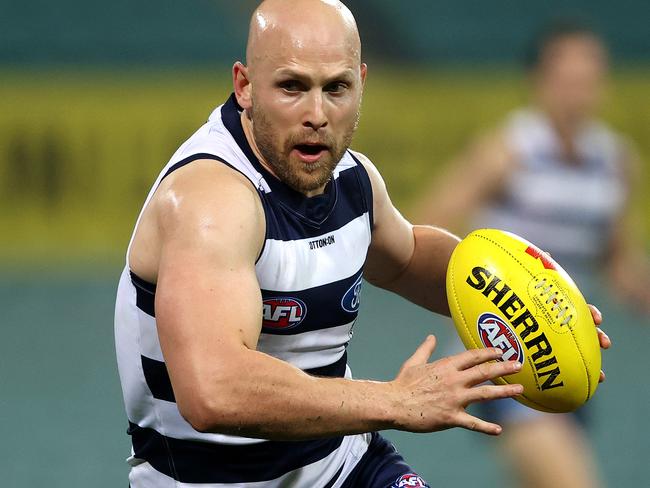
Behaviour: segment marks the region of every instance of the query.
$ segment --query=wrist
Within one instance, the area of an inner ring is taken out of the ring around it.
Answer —
[[[378,391],[373,396],[375,399],[371,408],[374,412],[374,417],[373,421],[377,423],[378,427],[374,430],[383,430],[392,429],[403,430],[404,421],[401,417],[403,411],[402,404],[403,397],[400,391],[399,385],[394,381],[384,382],[373,382],[376,386]]]

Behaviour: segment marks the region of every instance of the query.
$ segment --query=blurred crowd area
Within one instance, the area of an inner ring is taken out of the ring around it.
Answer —
[[[229,66],[243,55],[247,21],[256,1],[119,1],[108,4],[90,4],[76,0],[20,3],[3,0],[0,22],[0,98],[0,185],[3,204],[0,208],[0,234],[0,264],[67,264],[70,260],[108,265],[120,259],[141,202],[155,175],[176,148],[230,94]],[[530,38],[543,23],[558,16],[571,16],[591,23],[609,44],[615,65],[604,110],[605,119],[636,142],[644,160],[650,159],[650,106],[647,102],[647,87],[650,80],[650,42],[643,19],[648,6],[641,0],[626,2],[626,8],[607,1],[538,2],[424,1],[399,2],[354,0],[347,3],[357,15],[370,70],[355,148],[368,153],[382,170],[396,203],[407,212],[426,184],[463,145],[480,130],[500,120],[507,111],[526,102],[526,77],[521,65]],[[650,199],[635,203],[647,211]]]

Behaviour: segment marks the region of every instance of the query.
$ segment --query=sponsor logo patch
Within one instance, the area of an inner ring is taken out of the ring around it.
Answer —
[[[343,297],[341,301],[341,306],[346,312],[353,313],[358,311],[360,304],[360,297],[363,279],[361,274],[351,287],[347,291]]]
[[[328,235],[330,236],[309,241],[309,244],[310,250],[313,250],[325,247],[331,245],[335,244],[335,239],[334,235]]]
[[[304,319],[307,312],[307,308],[304,302],[298,299],[289,297],[276,297],[263,300],[263,327],[275,329],[290,329],[299,325]]]
[[[503,361],[509,360],[514,361],[518,361],[523,364],[523,350],[515,333],[505,321],[500,317],[492,313],[482,313],[478,319],[477,323],[479,336],[485,347],[497,347],[503,350],[503,356],[498,360]]]
[[[419,476],[415,474],[412,473],[403,475],[395,481],[391,488],[411,488],[416,487],[425,488],[429,488],[429,485]]]

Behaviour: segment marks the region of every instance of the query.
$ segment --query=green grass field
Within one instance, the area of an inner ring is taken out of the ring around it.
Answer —
[[[0,90],[4,110],[0,111],[0,228],[12,231],[0,233],[0,264],[36,263],[49,266],[82,260],[92,264],[111,263],[120,259],[137,213],[151,183],[178,145],[206,120],[212,108],[223,102],[230,92],[229,79],[205,70],[181,75],[169,72],[122,73],[118,72],[5,72]],[[369,155],[382,171],[396,204],[406,210],[450,157],[478,132],[499,121],[508,110],[526,101],[524,80],[509,71],[432,72],[407,67],[370,73],[366,89],[361,124],[353,146]],[[650,160],[650,104],[646,103],[650,72],[629,70],[615,75],[604,112],[605,119],[635,140],[646,161]],[[636,202],[646,215],[650,214],[650,196]],[[644,178],[650,189],[649,170]]]
[[[0,446],[0,468],[3,488],[47,487],[52,488],[110,488],[127,486],[127,467],[124,461],[130,451],[114,350],[112,320],[115,289],[119,272],[118,266],[100,278],[73,276],[35,279],[8,275],[0,275],[0,305],[3,336],[0,346],[1,385],[0,406],[0,429],[5,440]],[[639,317],[601,297],[592,297],[604,312],[608,332],[616,346],[603,356],[608,378],[596,393],[591,410],[590,436],[607,486],[614,488],[646,486],[650,427],[647,419],[650,391],[645,377],[650,366],[646,349],[650,341],[650,325],[647,318]],[[349,362],[355,377],[388,380],[393,378],[403,362],[428,333],[435,333],[442,340],[435,357],[447,356],[452,327],[449,321],[433,315],[393,295],[364,285],[361,310],[349,351]],[[435,486],[482,487],[511,487],[513,472],[502,461],[495,439],[466,431],[456,429],[434,434],[413,434],[391,431],[385,432],[412,465]]]

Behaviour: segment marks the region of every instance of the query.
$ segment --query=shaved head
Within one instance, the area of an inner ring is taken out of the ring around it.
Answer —
[[[251,18],[246,55],[248,67],[253,67],[257,61],[273,58],[288,51],[301,50],[309,46],[319,45],[328,46],[341,45],[361,63],[361,45],[359,33],[353,14],[343,3],[337,0],[265,0],[256,9]]]
[[[237,62],[232,69],[236,99],[242,108],[242,124],[248,139],[260,162],[278,178],[292,188],[309,196],[322,192],[349,146],[357,125],[367,66],[361,63],[361,44],[355,19],[349,9],[338,0],[267,0],[262,2],[252,15],[246,56],[247,65]]]

